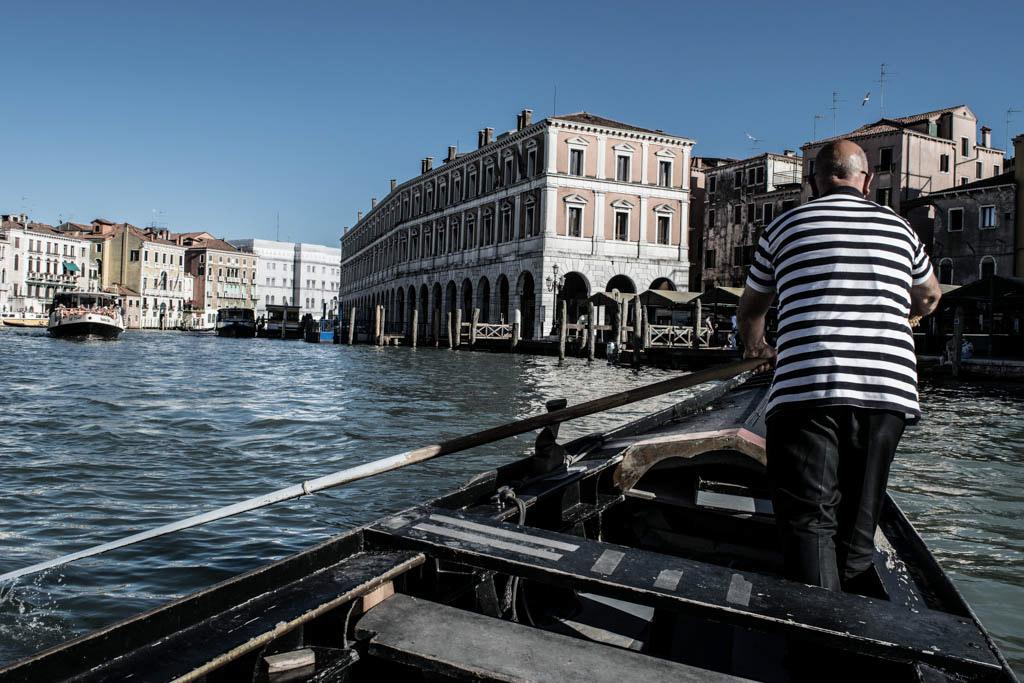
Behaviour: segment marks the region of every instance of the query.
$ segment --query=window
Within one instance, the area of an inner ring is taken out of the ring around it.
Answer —
[[[754,221],[758,221],[762,219],[762,206],[759,205],[754,207]]]
[[[504,162],[503,177],[503,185],[508,186],[512,184],[515,180],[513,170],[513,160],[511,156],[505,158]]]
[[[754,213],[754,204],[749,202],[746,206],[746,216],[748,222],[753,222],[754,218],[755,218]]]
[[[537,152],[536,148],[530,148],[527,153],[527,177],[533,177],[536,173]]]
[[[716,191],[717,187],[717,176],[712,175],[708,180],[708,193],[713,195]]]
[[[657,240],[659,244],[671,244],[671,222],[669,216],[657,216]]]
[[[629,239],[629,214],[626,212],[617,211],[615,214],[615,224],[614,239],[625,241]]]
[[[990,229],[996,227],[996,210],[995,206],[982,206],[980,209],[980,223],[979,227],[983,229]]]
[[[524,208],[524,212],[523,225],[521,229],[521,235],[522,237],[534,235],[535,208],[533,203],[527,203]]]
[[[765,168],[761,166],[756,168],[756,183],[761,184],[765,182]]]
[[[948,210],[948,231],[962,231],[963,227],[963,208],[953,208]]]
[[[756,172],[754,168],[747,169],[747,185],[754,185],[756,181]]]
[[[582,207],[569,207],[568,212],[568,236],[580,237],[582,233]]]
[[[625,155],[617,155],[616,162],[616,180],[622,182],[630,182],[630,157]]]
[[[710,250],[706,250],[705,254],[704,265],[705,268],[714,268],[716,265],[716,251],[712,249]]]
[[[976,178],[981,180],[983,173],[983,163],[979,161],[976,164]]]
[[[733,207],[733,223],[738,224],[742,223],[742,205],[737,205]]]
[[[876,191],[876,203],[883,206],[891,206],[891,188],[878,188]]]
[[[884,147],[879,150],[879,164],[876,170],[883,172],[886,172],[891,170],[893,163],[893,147]]]
[[[510,241],[512,238],[512,213],[511,209],[507,208],[501,212],[501,222],[500,237],[501,241]]]
[[[939,271],[938,275],[940,284],[953,284],[953,264],[951,259],[946,258],[941,261],[939,265]]]
[[[948,154],[941,154],[940,157],[940,172],[948,173],[950,168],[950,158]]]
[[[743,183],[743,174],[742,170],[734,172],[734,186],[737,187],[741,186]]]
[[[485,169],[484,186],[485,191],[491,191],[494,189],[495,181],[495,169],[493,164],[488,164]]]
[[[147,251],[143,251],[143,259],[146,263],[147,262],[149,261],[149,252]]]
[[[993,166],[993,172],[996,176],[1000,175],[1001,170],[1001,166],[997,164]]]
[[[672,175],[672,164],[670,161],[662,160],[659,163],[659,179],[658,184],[662,187],[671,187]]]
[[[991,255],[986,255],[981,259],[980,266],[980,277],[983,278],[994,276],[996,273],[996,265],[995,260]]]
[[[762,214],[764,223],[769,224],[774,218],[774,205],[771,203],[765,203],[763,206],[763,210]]]
[[[575,176],[583,176],[584,160],[584,151],[581,149],[570,149],[570,159],[569,174]]]
[[[969,149],[969,139],[966,137],[961,137],[961,155],[965,157],[969,155],[970,150]]]
[[[969,181],[969,179],[965,176],[964,176],[960,178],[960,185],[966,185]]]
[[[138,262],[139,260],[139,250],[131,250],[129,256],[131,262]]]
[[[708,227],[712,227],[715,225],[716,213],[716,209],[710,209],[708,213]]]

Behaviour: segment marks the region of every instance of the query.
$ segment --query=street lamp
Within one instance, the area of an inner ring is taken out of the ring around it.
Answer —
[[[552,269],[553,275],[550,275],[544,280],[548,291],[554,293],[554,302],[555,310],[553,320],[554,321],[551,333],[553,335],[558,333],[560,322],[561,309],[559,305],[559,301],[564,283],[565,275],[559,276],[559,268],[558,264],[553,264]]]

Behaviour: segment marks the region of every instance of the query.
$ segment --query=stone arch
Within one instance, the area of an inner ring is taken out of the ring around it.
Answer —
[[[498,300],[497,313],[500,321],[506,323],[510,321],[509,312],[509,284],[508,279],[504,273],[498,276],[497,285],[497,294]]]
[[[953,277],[954,271],[952,258],[944,258],[940,260],[938,278],[940,284],[953,284]]]
[[[674,291],[678,290],[675,284],[670,278],[664,277],[659,277],[652,281],[649,287],[651,290]]]
[[[637,289],[633,280],[627,276],[620,274],[611,278],[608,282],[605,288],[606,293],[616,289],[621,293],[637,293]]]
[[[523,339],[532,339],[535,335],[534,331],[536,318],[536,294],[534,277],[530,271],[524,270],[519,276],[516,289],[518,297],[521,320],[520,333]]]
[[[473,285],[469,278],[465,278],[462,283],[461,288],[461,299],[462,321],[471,321],[474,307],[473,302]]]
[[[444,324],[447,325],[447,314],[451,313],[454,314],[454,311],[459,304],[458,299],[458,287],[455,282],[452,280],[446,285],[444,305],[445,319]]]
[[[480,310],[480,322],[490,322],[490,300],[491,294],[489,281],[486,276],[482,276],[479,281],[477,287],[477,305]]]
[[[443,294],[440,282],[435,282],[433,286],[431,306],[431,335],[435,341],[440,338],[441,331],[443,326],[442,318],[443,310]]]
[[[990,255],[984,255],[979,262],[979,277],[984,278],[988,276],[993,276],[997,274],[997,267],[995,258]]]
[[[396,289],[394,312],[395,332],[398,334],[404,333],[405,329],[406,312],[405,299],[405,289],[400,287]]]
[[[575,322],[587,309],[587,301],[590,295],[590,285],[585,276],[577,271],[571,271],[565,275],[560,292],[560,299],[566,302],[568,322]],[[559,302],[558,314],[560,315],[561,306]]]

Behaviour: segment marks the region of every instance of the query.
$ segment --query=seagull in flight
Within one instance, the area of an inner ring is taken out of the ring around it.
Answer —
[[[869,90],[864,96],[862,100],[861,105],[862,107],[869,101],[871,93]]]

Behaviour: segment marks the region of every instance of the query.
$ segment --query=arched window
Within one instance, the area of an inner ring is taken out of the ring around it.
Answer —
[[[980,277],[983,278],[996,275],[996,263],[994,257],[987,255],[982,257],[980,264]]]
[[[940,284],[953,284],[953,263],[951,259],[947,258],[943,258],[939,264],[939,280]]]

